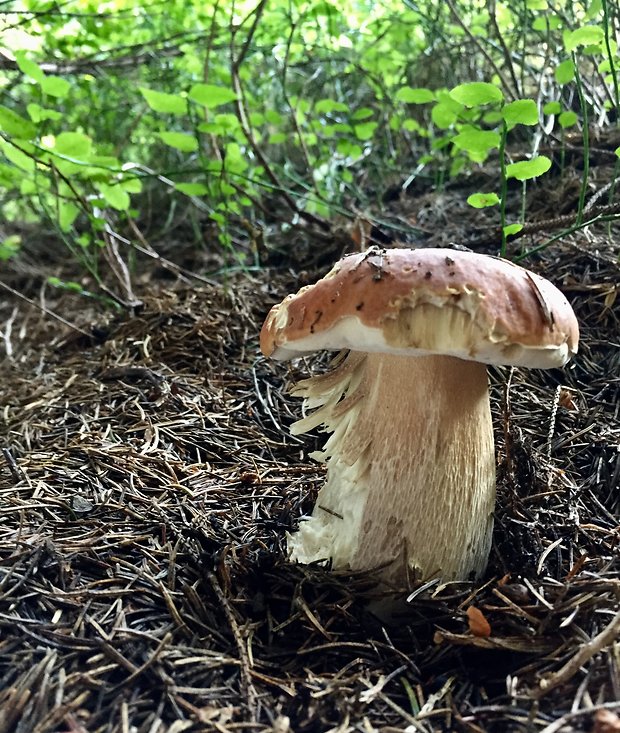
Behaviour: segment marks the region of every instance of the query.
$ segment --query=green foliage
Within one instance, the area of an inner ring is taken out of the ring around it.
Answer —
[[[483,208],[496,205],[500,203],[500,198],[496,193],[493,192],[489,193],[478,193],[472,194],[468,197],[467,202],[470,205],[475,208]]]
[[[0,70],[0,189],[3,220],[51,221],[92,274],[97,272],[102,228],[139,216],[153,220],[149,201],[156,200],[155,215],[163,221],[178,202],[207,214],[217,225],[221,244],[230,244],[230,218],[260,218],[264,212],[254,204],[283,190],[301,216],[329,216],[414,169],[426,176],[429,187],[482,164],[497,174],[497,192],[473,194],[468,201],[476,208],[499,205],[506,233],[519,224],[505,223],[506,181],[511,177],[525,183],[546,173],[551,162],[536,154],[538,141],[572,128],[583,130],[589,107],[605,99],[590,119],[602,119],[618,100],[618,49],[605,0],[570,4],[560,12],[543,0],[506,0],[499,5],[454,0],[454,11],[429,0],[414,3],[357,1],[236,3],[207,0],[170,0],[166,3],[115,0],[103,9],[93,0],[70,0],[59,5],[22,0],[16,13],[6,12],[4,52],[15,63]],[[8,238],[0,247],[0,260],[14,255],[20,246]],[[578,95],[579,78],[588,79],[589,98]]]
[[[540,176],[549,170],[551,166],[551,160],[543,155],[534,157],[530,160],[517,162],[506,166],[506,174],[507,178],[514,178],[521,181],[529,180]]]

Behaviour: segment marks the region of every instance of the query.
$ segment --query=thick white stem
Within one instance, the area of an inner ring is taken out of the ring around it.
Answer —
[[[327,460],[328,474],[326,485],[320,491],[312,517],[301,522],[299,530],[288,538],[291,559],[304,563],[330,559],[334,568],[367,569],[383,566],[383,579],[399,584],[436,575],[444,579],[463,579],[484,572],[490,548],[495,498],[495,457],[485,365],[444,356],[412,357],[352,352],[334,372],[302,382],[298,389],[310,407],[321,407],[297,425],[296,433],[321,423],[332,434],[318,458]]]

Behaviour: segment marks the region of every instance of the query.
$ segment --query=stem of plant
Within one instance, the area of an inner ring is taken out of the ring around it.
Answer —
[[[500,222],[502,234],[502,240],[500,252],[501,258],[506,256],[507,242],[505,229],[506,223],[506,212],[507,182],[505,152],[507,133],[507,125],[504,119],[502,125],[499,149],[500,175],[501,177],[500,200]]]
[[[608,60],[610,65],[610,70],[613,82],[614,96],[614,100],[616,109],[620,109],[620,91],[616,67],[614,61],[614,54],[612,51],[610,41],[610,20],[607,0],[602,0],[603,17],[604,19],[603,25],[606,51]],[[620,118],[616,120],[616,124],[620,126]]]
[[[572,56],[575,73],[575,79],[577,92],[582,113],[583,120],[582,124],[583,128],[582,136],[583,142],[583,172],[579,196],[578,207],[576,221],[577,225],[580,225],[582,221],[588,180],[589,176],[589,122],[588,113],[579,71],[576,54],[573,51]]]

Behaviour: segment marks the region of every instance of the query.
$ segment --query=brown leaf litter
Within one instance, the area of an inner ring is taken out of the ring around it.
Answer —
[[[307,457],[314,439],[290,437],[287,428],[300,414],[300,401],[287,396],[286,387],[310,369],[325,368],[325,356],[285,366],[264,361],[257,349],[258,330],[269,305],[297,287],[294,276],[271,272],[235,278],[222,286],[180,287],[148,296],[139,315],[101,318],[93,338],[71,334],[19,301],[4,303],[6,357],[1,367],[2,456],[0,472],[0,732],[177,733],[181,731],[384,731],[616,731],[620,696],[620,644],[618,640],[620,508],[620,330],[617,304],[608,294],[618,287],[617,247],[579,243],[544,253],[527,264],[559,284],[571,300],[583,327],[581,352],[568,369],[545,372],[492,369],[500,495],[491,563],[483,583],[425,583],[413,590],[395,623],[384,625],[368,610],[373,578],[287,564],[284,536],[312,506],[324,471]],[[472,634],[467,609],[475,607],[489,628]]]

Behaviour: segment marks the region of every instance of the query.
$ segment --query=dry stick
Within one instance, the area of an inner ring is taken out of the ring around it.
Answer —
[[[533,696],[538,700],[557,687],[571,679],[585,663],[589,661],[593,656],[615,641],[620,635],[620,612],[619,610],[606,627],[598,634],[588,642],[576,653],[556,672],[551,674],[540,681],[538,690],[534,691]]]
[[[468,37],[482,54],[498,76],[501,81],[504,88],[509,91],[512,98],[517,99],[509,84],[499,68],[479,41],[472,33],[468,26],[461,19],[456,9],[452,0],[446,0],[448,6],[453,16],[458,24],[463,30]]]
[[[520,85],[515,73],[510,52],[506,44],[497,22],[496,11],[496,3],[492,2],[489,6],[489,16],[492,24],[495,31],[504,56],[505,62],[510,74],[514,87],[516,97],[519,97],[521,93],[520,89]]]
[[[520,231],[510,236],[509,244],[520,238],[526,235],[554,229],[571,227],[576,225],[576,216],[572,214],[568,214],[556,218],[533,222],[525,223]],[[620,203],[615,203],[591,208],[588,207],[583,211],[588,213],[591,220],[600,216],[608,216],[620,213]],[[501,233],[497,227],[493,226],[484,229],[491,229],[492,233],[468,243],[470,245],[480,245],[495,242]]]
[[[611,702],[597,705],[575,711],[564,715],[551,723],[540,731],[540,733],[559,733],[570,729],[567,726],[569,722],[576,720],[587,715],[591,715],[600,710],[620,710],[620,702]],[[572,727],[570,730],[574,730]]]
[[[207,575],[212,588],[226,616],[229,625],[234,637],[239,655],[241,678],[248,707],[251,714],[252,722],[256,722],[257,712],[257,693],[253,686],[251,679],[250,663],[246,647],[237,623],[229,603],[220,586],[216,577],[212,572],[208,572]]]
[[[299,124],[295,109],[291,103],[290,97],[287,91],[287,74],[289,66],[290,52],[294,36],[297,29],[297,22],[290,17],[290,32],[287,40],[282,72],[282,81],[281,81],[283,97],[286,103],[290,108],[292,116],[292,120],[297,136],[307,169],[312,170],[308,148]],[[321,197],[316,180],[312,176],[312,184],[316,194],[319,198]]]
[[[61,316],[32,300],[14,289],[2,281],[0,281],[0,286],[15,296],[20,298],[41,311],[46,315],[52,317],[60,322],[64,325],[85,336],[92,339],[92,334],[65,319]]]
[[[137,239],[141,242],[142,247],[136,243],[126,239],[122,239],[123,243],[130,246],[139,252],[155,260],[164,268],[178,275],[194,279],[200,282],[213,286],[217,286],[219,284],[214,280],[206,277],[180,266],[158,254],[148,242],[136,224],[132,217],[128,217],[128,222]]]
[[[277,190],[293,213],[311,223],[315,224],[324,230],[329,230],[330,226],[327,221],[298,207],[291,195],[287,192],[270,166],[254,136],[247,115],[245,101],[245,95],[239,77],[239,69],[244,60],[265,7],[267,0],[261,0],[254,11],[255,17],[244,44],[237,58],[234,57],[234,44],[235,30],[231,31],[231,73],[234,91],[236,95],[235,106],[236,114],[243,132],[257,159],[276,190]]]

